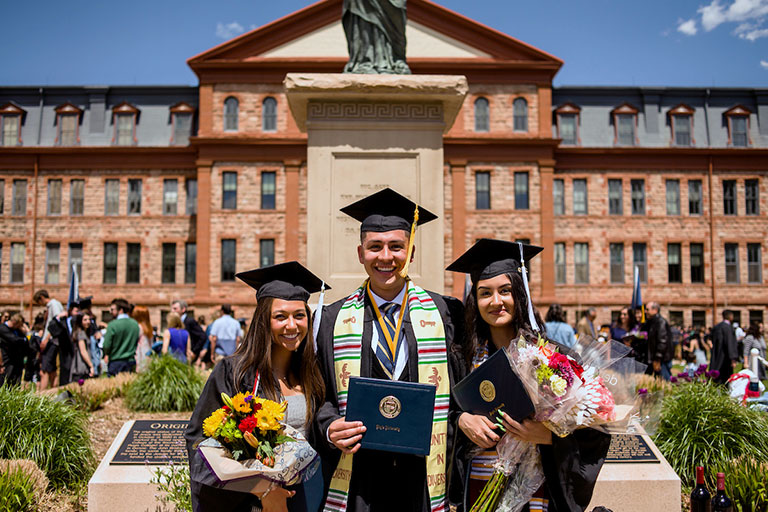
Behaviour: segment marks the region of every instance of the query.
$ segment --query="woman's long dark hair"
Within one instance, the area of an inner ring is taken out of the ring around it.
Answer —
[[[246,336],[234,353],[235,359],[233,375],[235,388],[239,389],[248,372],[253,369],[259,371],[261,388],[266,398],[279,401],[279,383],[274,376],[271,361],[271,349],[273,340],[271,330],[271,311],[273,302],[273,298],[262,298],[257,304]],[[305,397],[307,409],[306,425],[310,425],[316,411],[324,399],[325,388],[315,355],[311,321],[309,321],[308,332],[296,351],[292,353],[289,365],[289,378],[294,377],[298,379]],[[310,307],[305,303],[307,318],[311,319]]]
[[[466,341],[463,346],[463,355],[468,365],[471,365],[478,346],[490,341],[490,328],[480,315],[477,303],[477,279],[473,278],[472,287],[465,304],[465,321]],[[517,336],[521,334],[532,335],[534,330],[530,324],[528,312],[528,301],[525,290],[522,276],[516,273],[506,273],[506,277],[510,280],[512,297],[514,301],[514,308],[512,324]],[[543,335],[545,327],[538,312],[534,307],[534,316]]]

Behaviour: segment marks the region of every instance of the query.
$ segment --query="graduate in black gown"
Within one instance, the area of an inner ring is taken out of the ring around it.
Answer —
[[[310,318],[311,312],[307,304],[310,294],[321,290],[322,281],[297,262],[289,262],[237,274],[238,278],[257,290],[257,305],[247,334],[232,356],[225,358],[215,366],[197,403],[185,435],[189,457],[193,512],[222,511],[249,512],[263,508],[264,512],[316,512],[321,502],[322,486],[319,473],[317,496],[314,500],[307,498],[306,483],[286,489],[276,485],[266,491],[253,492],[254,482],[239,482],[222,487],[214,486],[209,469],[197,450],[197,445],[203,438],[202,423],[212,412],[222,407],[221,392],[230,396],[253,390],[258,372],[259,384],[255,393],[259,396],[276,401],[288,400],[285,422],[307,434],[308,440],[313,445],[310,426],[317,410],[325,395],[323,382],[316,362]]]
[[[416,204],[390,189],[385,189],[341,210],[361,222],[361,244],[357,249],[357,255],[368,276],[370,294],[366,292],[359,322],[363,323],[359,376],[387,380],[419,382],[417,341],[409,309],[406,305],[399,331],[390,336],[397,344],[397,349],[386,351],[383,331],[376,312],[388,310],[387,303],[396,305],[392,318],[399,318],[399,309],[408,290],[406,279],[400,272],[410,259],[409,243]],[[425,457],[381,451],[361,449],[360,441],[366,430],[361,422],[347,422],[340,413],[337,395],[337,379],[334,363],[334,330],[343,305],[347,299],[343,299],[323,309],[317,340],[319,362],[326,385],[326,399],[316,416],[315,425],[327,486],[343,452],[354,454],[346,508],[347,512],[426,512],[430,511]],[[462,331],[461,322],[462,307],[459,300],[426,291],[436,306],[445,334],[448,356],[448,371],[451,387],[455,382],[454,371],[461,368],[460,355],[450,349]],[[447,454],[440,478],[445,478],[452,450],[456,405],[452,399],[449,406],[448,431],[446,438]],[[418,225],[437,218],[419,206]],[[449,499],[460,500],[461,488],[452,496],[449,488]],[[355,253],[350,246],[350,258]]]
[[[534,336],[533,323],[543,330],[544,325],[530,302],[530,294],[523,276],[523,260],[527,262],[543,249],[539,247],[498,240],[482,239],[449,266],[448,270],[471,274],[472,288],[465,305],[467,330],[464,360],[468,372],[478,366],[493,353],[521,335]],[[577,430],[563,439],[555,435],[542,423],[529,419],[519,423],[505,415],[504,423],[508,432],[518,439],[536,444],[540,454],[546,481],[523,510],[542,510],[550,512],[583,511],[591,499],[595,483],[610,445],[610,435],[588,428]],[[466,510],[474,503],[488,479],[496,458],[495,447],[502,434],[487,417],[463,412],[457,420],[461,433],[458,437],[454,465],[466,469]],[[484,451],[472,450],[474,446],[481,447]],[[568,353],[568,349],[561,348],[561,352]]]

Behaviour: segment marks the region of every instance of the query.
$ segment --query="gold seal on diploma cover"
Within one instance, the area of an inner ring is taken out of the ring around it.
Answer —
[[[394,396],[390,395],[382,398],[379,404],[379,410],[382,415],[386,418],[391,419],[397,417],[400,413],[402,408],[399,399]]]
[[[479,387],[479,391],[482,398],[484,400],[487,402],[492,402],[496,396],[496,392],[494,384],[490,380],[485,380],[480,383]]]

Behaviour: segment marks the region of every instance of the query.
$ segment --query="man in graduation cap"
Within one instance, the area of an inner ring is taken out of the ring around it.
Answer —
[[[325,510],[357,512],[398,510],[420,512],[448,510],[446,468],[453,432],[452,410],[456,410],[449,398],[454,376],[450,348],[460,320],[450,312],[454,310],[441,295],[421,289],[408,278],[408,266],[413,257],[416,226],[434,220],[436,216],[391,189],[384,189],[340,210],[361,222],[361,242],[357,249],[357,256],[369,278],[355,292],[323,310],[317,341],[318,359],[326,384],[326,401],[316,416],[317,438],[325,440],[323,470],[330,481]],[[428,457],[362,449],[360,442],[369,426],[345,420],[347,392],[350,378],[356,376],[437,385],[430,451]]]

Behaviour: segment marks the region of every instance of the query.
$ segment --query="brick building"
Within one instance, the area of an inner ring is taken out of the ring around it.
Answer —
[[[454,126],[444,138],[445,264],[481,237],[523,239],[546,248],[532,265],[534,298],[541,308],[554,301],[562,302],[572,323],[587,306],[597,306],[600,323],[630,300],[634,265],[640,267],[644,299],[660,301],[664,315],[680,323],[712,324],[724,306],[737,311],[741,322],[763,317],[768,299],[764,253],[768,231],[768,89],[552,87],[562,60],[425,0],[408,1],[408,61],[414,74],[465,74],[471,88]],[[346,60],[346,44],[340,22],[341,0],[324,0],[191,58],[188,63],[200,79],[198,87],[0,87],[0,309],[26,308],[35,289],[44,288],[64,300],[72,262],[81,267],[81,295],[95,295],[95,309],[101,312],[116,295],[150,307],[156,324],[174,296],[188,300],[201,313],[222,302],[234,303],[238,316],[250,316],[253,294],[232,278],[236,271],[291,259],[306,260],[306,136],[296,128],[281,87],[286,72],[340,72]],[[446,293],[460,294],[464,283],[446,272]]]

